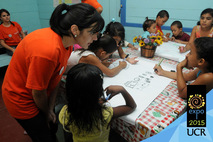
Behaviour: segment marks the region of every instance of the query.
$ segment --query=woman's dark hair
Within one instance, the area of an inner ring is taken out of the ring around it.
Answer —
[[[143,24],[143,30],[146,31],[147,31],[147,28],[150,28],[152,24],[156,23],[156,21],[152,19],[148,19],[148,17],[146,17],[146,20]]]
[[[95,42],[94,40],[93,43],[88,47],[88,51],[89,50],[93,52],[97,51],[97,50],[102,48],[105,52],[106,50],[106,53],[112,53],[117,50],[117,46],[116,42],[111,36],[104,34],[100,34],[99,33],[98,38]]]
[[[208,64],[208,70],[211,72],[213,72],[213,57],[212,59],[213,51],[213,38],[209,37],[201,37],[196,39],[195,39],[194,43],[197,51],[198,58],[202,58],[205,59],[205,60]]]
[[[200,17],[201,19],[201,16],[208,13],[209,14],[213,17],[213,9],[212,8],[208,8],[206,9],[205,9],[201,12]],[[200,19],[197,23],[197,25],[200,25]],[[212,24],[213,26],[213,23]]]
[[[4,12],[8,14],[10,16],[9,10],[8,12],[6,9],[0,9],[0,16],[1,18],[1,14]],[[16,25],[14,23],[10,21],[10,23],[14,26]],[[0,21],[0,25],[3,23],[1,19]]]
[[[72,67],[68,72],[66,82],[66,92],[68,104],[69,120],[69,124],[68,122],[67,126],[73,124],[79,128],[79,131],[84,130],[88,131],[86,132],[91,132],[94,126],[95,126],[99,129],[101,124],[105,124],[106,123],[103,118],[102,111],[102,110],[106,108],[100,104],[99,103],[99,99],[103,96],[104,98],[103,89],[103,74],[101,70],[97,67],[93,65],[82,63],[81,63]]]
[[[61,4],[56,7],[50,19],[50,25],[51,29],[62,37],[65,35],[66,36],[68,36],[73,35],[70,30],[70,27],[73,25],[77,25],[79,30],[81,31],[86,28],[92,28],[91,33],[95,33],[99,32],[103,29],[104,25],[104,20],[101,16],[96,10],[95,8],[88,4],[82,3],[78,3],[80,4],[69,5],[65,4]]]
[[[156,18],[159,16],[161,18],[167,17],[169,20],[169,14],[166,10],[162,10],[157,14]]]
[[[182,28],[182,23],[179,21],[175,21],[170,25],[172,26],[176,25],[179,29]]]
[[[122,24],[118,22],[110,22],[106,27],[106,31],[105,29],[104,34],[107,34],[111,36],[112,37],[117,36],[121,37],[121,40],[124,40],[125,38],[125,30]]]

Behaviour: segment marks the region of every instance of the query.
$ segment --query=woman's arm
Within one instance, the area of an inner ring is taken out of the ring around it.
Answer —
[[[15,49],[6,44],[4,40],[2,39],[0,39],[0,42],[3,47],[13,52],[15,51]]]
[[[93,55],[90,55],[86,56],[81,57],[80,61],[79,59],[79,63],[86,63],[91,64],[96,66],[106,75],[110,77],[112,77],[118,74],[121,70],[125,68],[127,64],[125,61],[120,61],[118,66],[112,69],[107,68],[106,66],[102,64],[100,60],[95,56]]]
[[[54,118],[52,112],[51,114],[50,108],[48,104],[48,100],[47,93],[46,89],[44,90],[32,90],[32,93],[34,101],[36,105],[39,109],[45,116],[47,121],[47,123],[52,121],[53,122],[54,122]]]
[[[137,106],[134,100],[130,94],[126,91],[124,87],[120,86],[110,86],[105,89],[107,94],[111,94],[110,98],[108,99],[110,99],[116,95],[120,93],[123,97],[125,101],[126,105],[122,105],[115,107],[113,107],[113,118],[115,118],[129,114],[134,111]]]
[[[22,30],[20,33],[22,37],[23,40],[25,36],[26,36]]]

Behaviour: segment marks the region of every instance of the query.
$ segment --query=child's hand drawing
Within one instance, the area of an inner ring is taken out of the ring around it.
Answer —
[[[119,64],[123,69],[126,68],[127,64],[125,61],[119,61]]]
[[[164,71],[160,65],[156,64],[153,69],[154,69],[154,72],[159,75],[163,75],[163,71]]]
[[[124,89],[122,86],[114,85],[110,85],[112,86],[108,86],[105,90],[107,95],[108,94],[109,95],[110,93],[111,95],[108,100],[109,100],[114,96],[122,92]]]

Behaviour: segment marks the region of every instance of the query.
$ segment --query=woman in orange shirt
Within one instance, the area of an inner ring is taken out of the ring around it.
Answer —
[[[56,7],[50,19],[50,27],[37,30],[27,35],[18,45],[13,55],[5,75],[2,87],[2,94],[4,102],[11,116],[15,118],[19,124],[23,127],[34,142],[56,142],[55,130],[53,126],[57,126],[56,121],[56,116],[54,112],[55,102],[60,80],[66,68],[68,59],[71,53],[74,44],[79,44],[82,48],[87,49],[90,44],[95,40],[97,40],[97,34],[104,28],[104,21],[100,14],[90,5],[79,3],[81,4],[70,5],[62,4]]]
[[[19,43],[25,36],[24,32],[23,32],[21,27],[18,23],[13,21],[12,23],[10,20],[10,13],[5,9],[1,9],[0,12],[0,21],[1,19],[0,28],[0,42],[3,47],[7,49],[6,52],[7,50],[8,55],[10,55],[12,56],[15,49]]]

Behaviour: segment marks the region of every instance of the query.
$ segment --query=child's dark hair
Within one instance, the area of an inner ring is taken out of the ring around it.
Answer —
[[[211,72],[213,72],[213,57],[212,59],[213,51],[213,38],[209,37],[201,37],[196,39],[195,39],[194,43],[197,51],[198,58],[202,58],[205,59],[205,60],[208,64],[208,70]]]
[[[147,28],[150,28],[152,24],[156,23],[156,21],[152,19],[148,19],[148,17],[146,17],[146,19],[144,23],[143,24],[143,30],[146,31],[147,31]]]
[[[176,25],[179,29],[183,27],[181,22],[179,21],[175,21],[170,25],[172,26]]]
[[[98,36],[98,39],[91,44],[90,45],[88,48],[88,50],[92,51],[93,52],[94,52],[101,48],[105,51],[107,52],[105,53],[112,53],[117,50],[117,45],[115,40],[110,36],[106,34],[101,34],[101,32]]]
[[[9,10],[8,12],[6,9],[0,9],[0,17],[3,12],[4,12],[8,14],[10,16]],[[14,26],[16,25],[14,23],[10,21],[10,23]],[[0,25],[3,23],[1,19],[0,21]]]
[[[106,27],[106,31],[105,29],[104,34],[107,34],[111,36],[112,37],[117,36],[121,37],[121,40],[124,40],[125,38],[125,30],[122,24],[118,22],[110,22]]]
[[[160,18],[164,18],[165,17],[169,18],[169,14],[166,10],[162,10],[157,14],[156,19],[159,15]]]
[[[99,129],[100,129],[99,125],[107,123],[103,120],[102,110],[106,108],[100,104],[99,105],[99,100],[103,95],[104,97],[103,90],[103,74],[101,70],[97,67],[93,65],[82,63],[81,63],[72,67],[69,71],[67,75],[66,84],[66,92],[68,104],[69,119],[69,123],[66,125],[68,126],[71,124],[75,124],[79,130],[79,131],[84,130],[88,132],[92,131],[94,126],[95,126]]]
[[[56,7],[50,19],[50,25],[51,29],[62,37],[65,35],[65,36],[69,36],[71,35],[74,37],[70,30],[70,27],[73,25],[77,25],[79,30],[81,31],[86,28],[92,28],[91,33],[95,33],[99,32],[103,29],[104,25],[104,21],[100,14],[97,12],[95,8],[88,4],[82,3],[78,3],[80,4],[69,5],[65,4],[61,4]]]
[[[211,15],[212,18],[213,16],[213,9],[212,8],[208,8],[206,9],[205,9],[201,12],[200,17],[201,18],[202,15],[207,14],[207,13]],[[200,20],[197,22],[197,25],[200,25]],[[212,25],[213,27],[213,22]]]

